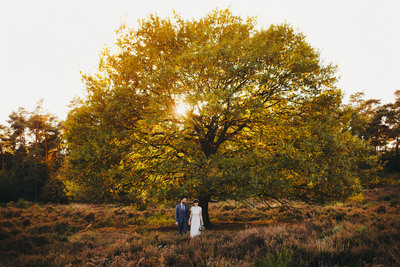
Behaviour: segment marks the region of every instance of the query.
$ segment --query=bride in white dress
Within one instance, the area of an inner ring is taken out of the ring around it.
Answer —
[[[193,202],[195,206],[191,207],[190,214],[189,222],[190,228],[190,236],[193,237],[200,234],[200,226],[203,226],[202,209],[199,205],[199,200],[195,198]]]

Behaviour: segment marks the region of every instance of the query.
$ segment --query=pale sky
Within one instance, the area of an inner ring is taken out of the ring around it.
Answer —
[[[76,96],[83,96],[84,92],[80,72],[89,73],[95,72],[101,50],[105,44],[113,44],[115,40],[115,31],[124,19],[128,25],[134,28],[139,20],[154,12],[163,17],[171,15],[173,9],[185,18],[200,18],[216,8],[223,9],[229,7],[234,14],[244,17],[256,16],[260,27],[268,28],[272,23],[277,24],[287,22],[304,34],[311,45],[319,50],[325,62],[338,64],[340,80],[338,85],[347,95],[360,91],[364,92],[367,99],[373,98],[382,99],[383,103],[393,102],[395,90],[400,90],[400,1],[396,0],[228,0],[194,0],[108,0],[0,0],[0,124],[5,124],[9,114],[22,106],[31,112],[40,99],[44,99],[44,109],[57,116],[62,120],[66,118],[70,101]]]

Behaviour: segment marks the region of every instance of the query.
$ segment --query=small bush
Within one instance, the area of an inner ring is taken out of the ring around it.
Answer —
[[[258,266],[263,267],[263,266],[268,267],[283,267],[292,266],[292,254],[293,254],[291,250],[284,247],[275,254],[269,251],[265,257],[265,258],[261,260],[258,264]]]
[[[386,195],[381,195],[379,198],[380,200],[385,201],[390,201],[392,198],[390,194],[384,194]]]
[[[399,207],[400,205],[400,198],[392,200],[391,200],[389,205],[393,207]]]
[[[221,208],[222,210],[227,211],[234,210],[235,208],[235,207],[228,204],[224,204]]]
[[[22,225],[26,227],[27,226],[31,225],[31,223],[30,219],[28,219],[26,218],[22,220]]]
[[[115,222],[113,218],[109,217],[106,217],[102,219],[101,222],[101,226],[106,227],[110,227],[115,225]]]
[[[46,182],[43,187],[42,190],[41,199],[46,202],[63,203],[67,203],[67,197],[65,193],[65,186],[63,182],[58,178],[60,177],[50,177]]]
[[[20,198],[16,204],[15,203],[15,207],[22,209],[27,209],[28,207],[27,203],[26,202],[23,198]]]
[[[369,236],[369,231],[367,227],[363,225],[361,227],[356,230],[358,235],[362,240],[366,240]]]
[[[94,220],[95,218],[95,214],[94,213],[90,213],[88,214],[87,214],[84,218],[86,222],[90,222]]]
[[[345,228],[343,226],[339,225],[338,225],[334,227],[332,231],[333,234],[335,234],[343,230]]]
[[[54,229],[57,234],[62,235],[66,234],[68,232],[74,232],[76,227],[74,226],[70,226],[68,223],[64,222],[60,222],[55,225]]]
[[[360,193],[360,194],[350,197],[349,199],[357,203],[363,203],[364,199],[363,193]]]
[[[388,212],[387,211],[387,209],[385,205],[381,205],[377,207],[376,210],[376,212],[379,214]]]

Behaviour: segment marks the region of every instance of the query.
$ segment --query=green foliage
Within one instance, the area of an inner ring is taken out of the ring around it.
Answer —
[[[28,207],[28,206],[24,199],[23,198],[19,198],[18,202],[15,204],[15,207],[22,209],[27,209]]]
[[[333,228],[332,233],[335,234],[345,229],[344,228],[344,227],[340,225],[337,225]]]
[[[399,207],[400,205],[400,198],[396,198],[398,199],[394,199],[390,201],[390,206],[397,207]]]
[[[359,237],[363,239],[367,239],[369,235],[369,231],[367,227],[363,225],[360,228],[356,229],[356,233]]]
[[[67,202],[67,198],[65,194],[65,186],[63,182],[59,179],[60,178],[56,176],[54,177],[50,177],[45,183],[42,189],[41,197],[41,201],[42,200],[46,202],[62,203],[66,203]]]
[[[113,218],[109,217],[106,217],[101,220],[101,225],[104,227],[110,227],[115,226],[115,220],[114,222]]]
[[[292,266],[292,253],[291,249],[290,249],[283,247],[276,255],[270,252],[268,252],[264,259],[257,264],[257,266],[270,267],[287,267]]]

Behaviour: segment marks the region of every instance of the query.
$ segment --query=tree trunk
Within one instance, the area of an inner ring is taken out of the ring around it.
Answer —
[[[3,148],[4,147],[0,146],[1,156],[1,170],[5,169],[5,161],[4,156],[5,152],[3,155]]]
[[[45,156],[46,162],[48,159],[48,149],[47,138],[45,135]]]
[[[37,170],[38,161],[37,157],[38,155],[37,156],[38,152],[38,140],[39,136],[38,138],[39,131],[38,126],[39,128],[38,123],[38,121],[36,125],[35,138],[35,170]]]
[[[209,213],[209,205],[210,199],[209,195],[201,195],[199,198],[199,205],[202,209],[202,213],[203,221],[205,227],[208,228],[212,227],[212,224],[210,220]]]

